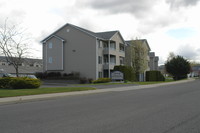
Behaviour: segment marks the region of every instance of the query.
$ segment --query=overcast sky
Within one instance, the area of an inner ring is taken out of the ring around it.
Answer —
[[[34,57],[42,57],[42,48],[39,42],[54,31],[67,23],[70,23],[95,32],[118,30],[120,31],[125,40],[136,39],[134,38],[147,39],[152,51],[156,53],[160,58],[159,64],[163,64],[168,56],[170,51],[192,60],[200,61],[200,21],[199,17],[200,9],[200,4],[199,0],[0,0],[0,25],[7,19],[14,24],[22,24],[29,34],[33,39],[32,46],[38,50]]]

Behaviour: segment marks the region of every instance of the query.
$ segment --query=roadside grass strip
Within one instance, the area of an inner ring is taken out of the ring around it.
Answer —
[[[56,87],[54,88],[46,88],[30,89],[0,89],[0,98],[9,97],[21,96],[32,95],[46,94],[55,93],[70,92],[79,91],[94,90],[96,89],[92,87]]]

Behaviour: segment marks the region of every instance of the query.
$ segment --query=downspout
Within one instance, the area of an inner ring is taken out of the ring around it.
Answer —
[[[64,72],[64,42],[66,41],[62,40],[62,69]]]
[[[110,79],[110,39],[108,42],[108,76]]]
[[[131,63],[131,67],[133,67],[133,58],[132,55],[133,57],[132,50],[132,45],[130,45],[130,51]]]
[[[97,43],[98,39],[96,37],[96,80],[97,80],[99,76],[98,73],[99,72],[98,67],[98,41]]]
[[[45,71],[47,71],[47,63],[48,59],[47,54],[48,56],[47,51],[47,46],[48,48],[46,41],[44,42],[46,49],[46,57],[45,68],[46,66]]]

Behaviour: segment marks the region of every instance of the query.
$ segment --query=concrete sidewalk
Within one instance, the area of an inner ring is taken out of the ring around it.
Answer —
[[[161,86],[177,84],[182,83],[190,82],[196,80],[194,79],[187,79],[189,80],[184,80],[173,82],[164,83],[156,84],[147,85],[131,86],[113,88],[103,89],[92,90],[84,91],[69,92],[59,93],[46,94],[36,95],[22,96],[14,97],[0,98],[0,105],[2,104],[19,103],[23,102],[32,101],[42,100],[55,98],[67,96],[79,95],[88,94],[101,93],[105,92],[120,91],[124,91],[133,90],[149,88],[157,87]]]

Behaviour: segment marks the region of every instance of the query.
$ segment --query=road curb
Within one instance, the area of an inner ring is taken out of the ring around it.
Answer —
[[[55,98],[67,96],[81,95],[88,94],[102,93],[105,92],[122,91],[135,90],[149,88],[157,87],[162,86],[177,84],[182,83],[190,82],[196,80],[194,79],[189,79],[187,80],[183,80],[174,82],[164,83],[157,84],[145,85],[134,86],[111,88],[105,89],[89,90],[85,91],[67,92],[61,93],[43,94],[38,95],[20,96],[14,97],[0,98],[0,105],[5,104],[19,103],[31,101],[43,100]]]

